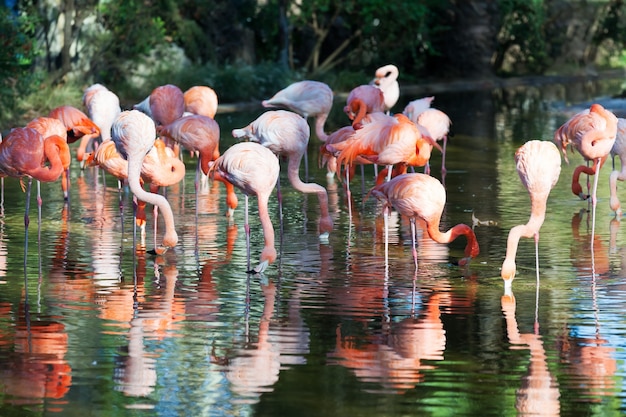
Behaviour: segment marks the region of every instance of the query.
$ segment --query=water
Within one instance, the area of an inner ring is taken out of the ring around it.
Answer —
[[[588,203],[578,200],[569,189],[572,171],[582,159],[572,154],[549,201],[547,217],[540,234],[540,285],[536,281],[534,241],[521,240],[512,297],[505,297],[499,272],[510,227],[527,221],[530,209],[528,196],[515,171],[513,153],[526,139],[551,139],[554,130],[574,111],[567,107],[619,91],[619,82],[607,81],[480,92],[439,93],[434,104],[452,117],[454,134],[448,147],[446,186],[448,199],[441,226],[443,231],[458,223],[472,224],[472,215],[486,224],[474,227],[482,252],[468,267],[457,266],[465,244],[464,237],[447,246],[433,243],[418,223],[418,271],[413,268],[409,220],[392,215],[388,268],[385,264],[380,205],[362,192],[360,180],[353,181],[354,214],[349,218],[342,183],[329,183],[317,163],[319,142],[312,140],[309,156],[309,180],[327,186],[335,229],[326,245],[317,239],[318,198],[296,193],[282,176],[285,219],[277,243],[280,258],[262,276],[248,275],[242,205],[230,222],[226,217],[225,192],[222,184],[204,184],[196,201],[193,187],[195,160],[185,157],[188,169],[185,182],[166,190],[176,217],[180,245],[159,258],[145,253],[155,245],[150,214],[145,241],[133,236],[132,203],[127,189],[118,194],[116,180],[73,165],[71,203],[64,207],[59,183],[42,185],[41,229],[38,236],[37,206],[33,197],[25,265],[23,220],[25,197],[17,180],[5,179],[0,229],[0,415],[187,416],[466,415],[497,416],[522,414],[619,416],[626,410],[624,293],[626,289],[623,267],[626,244],[622,226],[607,206],[609,165],[601,172],[597,221],[592,253]],[[233,143],[229,130],[244,126],[259,114],[261,110],[218,115],[225,148]],[[252,262],[258,259],[263,241],[252,198]],[[339,101],[329,122],[329,131],[345,124]],[[436,151],[431,159],[433,175],[440,178],[440,156]],[[276,199],[269,202],[275,229],[279,232]],[[364,192],[373,185],[373,172],[366,171]]]

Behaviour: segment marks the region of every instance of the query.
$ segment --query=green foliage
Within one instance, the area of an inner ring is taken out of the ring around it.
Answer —
[[[517,68],[523,67],[523,72],[540,73],[546,69],[549,63],[548,44],[545,38],[544,27],[546,20],[543,0],[499,0],[502,21],[498,38],[498,47],[495,71],[503,71],[503,65],[507,57],[515,62]]]
[[[626,5],[623,0],[611,0],[606,8],[606,11],[598,26],[599,28],[594,34],[593,40],[596,44],[600,44],[604,40],[609,39],[619,44],[622,48],[626,47]]]
[[[151,1],[131,0],[117,2],[105,2],[100,5],[101,21],[105,30],[93,40],[99,45],[99,52],[92,61],[92,70],[97,79],[109,84],[117,83],[124,79],[138,64],[144,62],[152,50],[166,42],[164,23],[155,7],[151,7]]]
[[[0,7],[0,105],[3,110],[0,119],[3,125],[21,111],[17,107],[20,97],[29,93],[37,88],[41,75],[33,70],[33,61],[37,53],[34,35],[37,22],[32,18],[26,15],[13,13],[5,7]]]

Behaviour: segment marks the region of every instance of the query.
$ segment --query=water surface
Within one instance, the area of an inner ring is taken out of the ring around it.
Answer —
[[[318,198],[295,193],[282,173],[284,220],[280,227],[276,198],[270,204],[280,258],[261,276],[248,274],[242,205],[231,220],[226,218],[225,191],[220,183],[204,182],[196,199],[194,187],[195,160],[185,155],[188,170],[183,182],[165,191],[176,216],[179,245],[158,258],[145,252],[154,246],[153,217],[149,214],[145,241],[133,233],[132,200],[127,189],[118,192],[117,181],[92,169],[82,171],[73,163],[70,205],[64,205],[59,183],[42,184],[41,223],[37,218],[37,205],[33,197],[26,255],[23,217],[26,199],[17,180],[6,178],[0,216],[0,415],[127,416],[287,416],[526,415],[620,415],[626,412],[624,291],[624,227],[608,208],[609,163],[601,172],[595,236],[591,242],[589,205],[570,193],[572,169],[583,160],[571,154],[551,195],[539,245],[539,286],[532,239],[520,241],[513,295],[505,298],[499,273],[510,227],[528,221],[530,202],[515,170],[513,154],[527,139],[549,139],[574,110],[569,105],[605,99],[622,88],[617,81],[587,83],[439,94],[433,104],[450,115],[454,130],[448,148],[446,186],[448,197],[441,230],[459,223],[472,224],[472,216],[486,223],[474,227],[482,252],[466,267],[457,266],[465,244],[463,237],[449,245],[434,244],[418,222],[418,271],[413,266],[409,220],[392,215],[388,264],[385,260],[380,204],[365,195],[374,183],[370,166],[363,180],[353,181],[354,212],[349,216],[342,182],[329,180],[317,164],[320,142],[314,137],[309,147],[309,180],[327,186],[335,228],[327,244],[317,238]],[[260,110],[218,115],[224,150],[234,142],[229,131],[250,123]],[[251,198],[252,259],[257,260],[264,242],[254,208],[257,200]],[[338,100],[326,130],[333,130],[347,123]],[[433,175],[440,179],[441,156],[436,151],[431,158]]]

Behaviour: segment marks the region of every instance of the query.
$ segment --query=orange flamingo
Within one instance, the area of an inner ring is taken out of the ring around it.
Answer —
[[[613,170],[610,175],[609,181],[610,191],[610,206],[611,210],[615,211],[616,218],[620,218],[622,213],[620,200],[617,195],[617,180],[622,181],[626,180],[626,119],[618,118],[616,139],[611,151],[611,155],[614,159],[615,154],[619,157],[621,165],[621,171]]]
[[[382,91],[384,95],[385,111],[389,112],[393,106],[397,103],[400,95],[399,85],[397,80],[399,75],[399,70],[395,65],[389,64],[376,69],[375,77],[372,83]]]
[[[383,211],[385,218],[385,240],[387,245],[388,226],[387,218],[392,207],[396,209],[400,215],[410,218],[413,245],[412,249],[415,266],[417,268],[416,234],[415,219],[420,218],[426,222],[428,234],[435,241],[439,243],[450,243],[461,235],[466,236],[467,242],[464,253],[465,257],[458,264],[465,265],[473,258],[479,254],[479,246],[475,234],[470,226],[460,223],[443,233],[438,229],[446,200],[446,191],[442,184],[435,178],[425,174],[417,173],[408,173],[396,177],[387,182],[375,186],[371,191],[373,195],[384,203]]]
[[[561,159],[557,147],[551,142],[536,140],[526,142],[515,153],[516,168],[522,183],[529,193],[531,202],[531,212],[529,221],[524,225],[515,226],[510,230],[507,241],[506,255],[502,266],[501,273],[505,286],[505,293],[510,293],[511,285],[516,273],[515,258],[520,237],[535,238],[537,277],[539,272],[538,250],[539,232],[545,218],[546,207],[549,194],[558,181],[561,169]]]
[[[330,87],[326,84],[322,82],[309,80],[305,80],[294,83],[279,91],[270,99],[262,101],[262,105],[267,108],[286,108],[301,115],[306,119],[309,117],[315,117],[315,130],[316,134],[321,141],[325,142],[328,136],[324,130],[325,123],[331,110],[333,102],[333,93]]]
[[[184,111],[188,113],[206,116],[212,118],[214,118],[218,108],[218,98],[216,92],[211,88],[207,86],[194,86],[186,90],[183,95],[184,103]]]
[[[220,157],[219,147],[220,131],[219,126],[215,120],[209,117],[201,115],[192,115],[182,117],[165,126],[158,127],[157,132],[161,135],[171,139],[177,142],[190,151],[199,152],[199,161],[197,166],[196,179],[196,194],[199,186],[199,171],[206,175],[209,169],[209,163]],[[238,204],[237,196],[232,185],[217,174],[214,174],[214,179],[223,182],[227,190],[227,195],[226,199],[228,208],[228,217],[232,215]]]
[[[208,174],[217,173],[242,191],[245,196],[245,228],[247,248],[248,272],[263,273],[268,265],[276,260],[277,254],[274,244],[275,239],[274,230],[268,210],[269,197],[277,182],[280,170],[278,159],[274,153],[265,147],[253,142],[241,142],[230,147],[212,164]],[[260,263],[251,271],[250,266],[250,229],[248,217],[248,195],[257,195],[259,216],[264,236],[264,246],[260,258]]]
[[[176,246],[178,239],[171,207],[165,196],[145,191],[140,183],[140,179],[143,160],[146,155],[154,145],[156,134],[155,124],[148,116],[136,110],[121,112],[112,127],[112,138],[118,151],[128,161],[128,183],[132,192],[138,199],[157,206],[163,215],[165,223],[165,232],[161,245],[155,248],[156,254],[162,254],[172,247]]]
[[[364,125],[360,129],[356,130],[350,139],[333,145],[332,150],[336,153],[338,167],[343,165],[350,166],[359,156],[376,164],[391,166],[397,164],[402,164],[401,172],[406,172],[406,166],[423,166],[428,162],[433,147],[441,149],[439,145],[427,135],[425,131],[413,123],[404,114],[397,114],[393,116],[378,117],[373,121]],[[388,178],[392,175],[389,168]]]
[[[76,153],[76,158],[79,162],[83,161],[86,150],[92,140],[100,136],[100,128],[82,111],[72,106],[66,105],[55,108],[49,112],[49,117],[59,119],[65,126],[67,130],[67,142],[70,144],[80,139],[80,143]]]
[[[299,167],[308,145],[310,130],[306,120],[292,112],[282,110],[266,111],[246,127],[239,129],[234,129],[232,133],[235,138],[241,138],[245,137],[264,146],[279,156],[284,156],[288,158],[288,178],[294,188],[302,193],[316,193],[319,201],[321,215],[319,228],[321,239],[327,239],[333,227],[333,222],[328,209],[328,195],[326,189],[319,184],[311,183],[304,183],[299,176]]]
[[[29,122],[26,126],[27,127],[36,129],[44,138],[44,139],[50,136],[58,136],[62,138],[67,142],[67,133],[65,125],[58,119],[47,117],[37,117]],[[61,185],[65,201],[69,200],[69,160],[62,173],[62,178]]]
[[[429,97],[421,99],[415,100],[409,103],[405,108],[403,112],[412,122],[424,127],[432,139],[436,141],[442,140],[443,145],[442,150],[442,165],[441,169],[442,175],[446,174],[445,162],[448,134],[450,129],[451,121],[448,115],[442,111],[434,108],[430,108],[430,104],[435,97]],[[425,173],[430,174],[430,166],[427,162]]]

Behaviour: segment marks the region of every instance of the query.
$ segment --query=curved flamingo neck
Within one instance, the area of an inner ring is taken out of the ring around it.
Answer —
[[[302,157],[302,155],[290,155],[288,163],[288,178],[290,182],[295,189],[304,193],[316,193],[318,197],[320,208],[320,213],[321,217],[320,222],[320,233],[331,233],[333,226],[333,222],[328,210],[328,195],[326,189],[320,185],[315,183],[304,183],[299,176],[299,168]]]
[[[46,138],[43,143],[45,159],[50,163],[49,167],[42,166],[29,174],[34,178],[40,181],[47,182],[51,182],[57,180],[65,170],[69,167],[71,158],[69,148],[65,139],[57,135],[53,135]]]
[[[465,249],[465,253],[466,257],[474,257],[478,255],[478,247],[475,234],[469,226],[464,224],[459,224],[454,226],[446,232],[441,232],[439,229],[439,218],[435,221],[427,221],[427,229],[430,236],[433,240],[439,243],[449,243],[453,241],[459,236],[464,235],[467,239],[467,243]]]
[[[327,141],[328,137],[324,130],[325,123],[329,115],[325,113],[321,113],[316,117],[315,122],[315,131],[317,136],[320,141],[325,142]]]
[[[175,228],[173,213],[170,205],[166,198],[161,195],[152,193],[145,191],[141,185],[140,180],[143,157],[136,157],[128,155],[128,183],[129,187],[133,193],[138,199],[157,206],[160,210],[165,223],[165,234],[162,241],[162,245],[167,249],[176,245],[178,241],[178,237]]]

